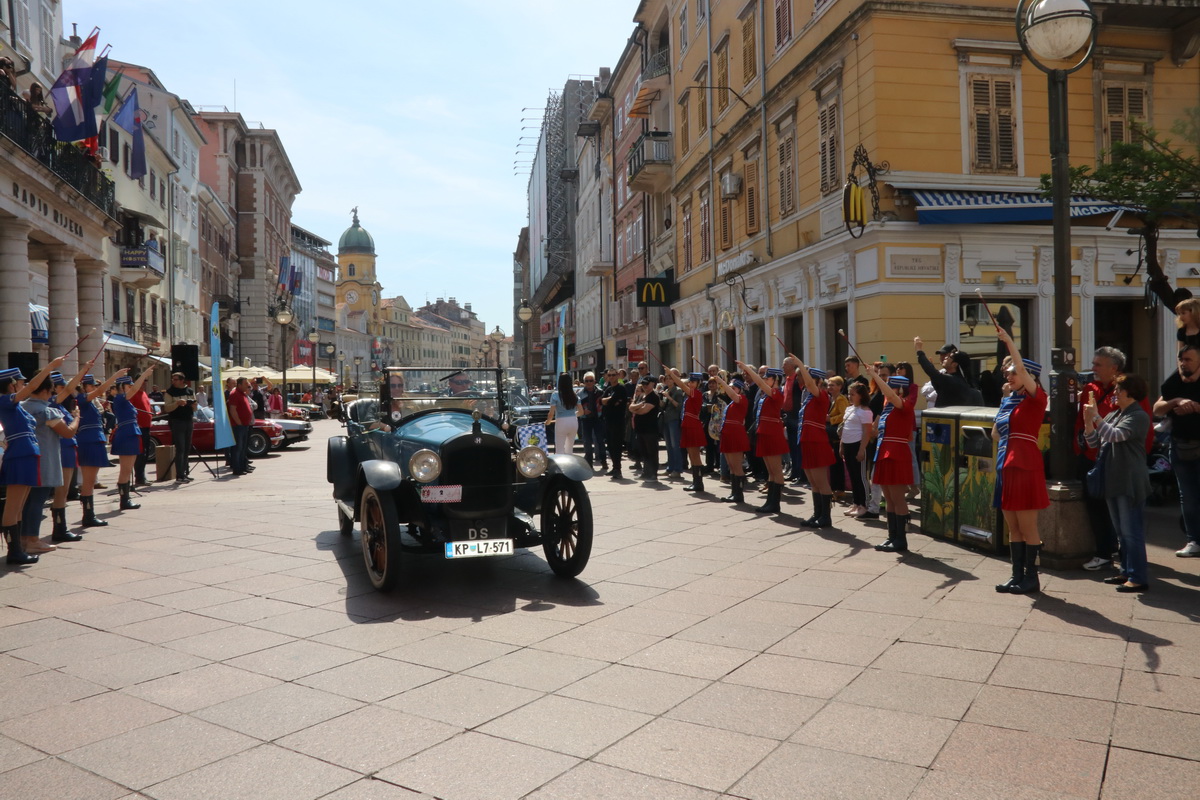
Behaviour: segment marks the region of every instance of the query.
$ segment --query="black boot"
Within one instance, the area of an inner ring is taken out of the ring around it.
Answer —
[[[755,509],[755,513],[781,513],[780,504],[782,484],[767,483],[767,498],[765,504]]]
[[[623,479],[621,457],[614,457],[612,460],[612,469],[609,474],[609,478],[615,480]]]
[[[826,526],[831,523],[824,522],[824,506],[823,504],[825,496],[814,492],[812,496],[813,498],[813,514],[809,519],[801,521],[801,526],[808,528],[818,528]]]
[[[130,497],[131,491],[131,487],[129,483],[124,484],[118,484],[120,497],[119,510],[131,510],[140,508],[140,504],[133,502]]]
[[[7,541],[7,548],[6,565],[25,565],[36,564],[39,560],[39,556],[35,554],[28,554],[23,550],[20,532],[20,524],[3,527],[3,536]]]
[[[834,496],[831,493],[826,495],[821,495],[821,509],[819,523],[819,527],[833,527],[833,521],[831,516]]]
[[[83,511],[83,518],[81,523],[84,528],[93,527],[100,527],[107,526],[109,523],[105,520],[100,519],[95,516],[94,509],[94,496],[80,496],[80,501]]]
[[[83,537],[70,531],[67,526],[66,513],[66,508],[52,508],[50,509],[53,522],[52,541],[57,542],[71,542],[80,541]]]
[[[702,468],[698,467],[692,467],[690,471],[693,479],[691,484],[682,487],[684,491],[695,492],[699,493],[705,491],[702,476]]]
[[[743,486],[742,487],[743,476],[735,475],[730,475],[731,485],[731,493],[728,497],[722,498],[722,502],[726,502],[740,504],[744,503]]]
[[[1024,555],[1024,576],[1020,583],[1012,587],[1008,592],[1014,594],[1020,594],[1040,592],[1040,584],[1037,566],[1037,559],[1043,544],[1030,544],[1026,543]]]
[[[1010,593],[1014,587],[1018,586],[1024,580],[1024,562],[1026,547],[1025,542],[1021,541],[1010,542],[1010,551],[1012,566],[1012,577],[1008,582],[1001,584],[995,586],[995,591],[1003,593]]]
[[[876,551],[887,552],[908,552],[906,529],[909,517],[889,512],[887,514],[889,537],[883,544],[875,546]]]

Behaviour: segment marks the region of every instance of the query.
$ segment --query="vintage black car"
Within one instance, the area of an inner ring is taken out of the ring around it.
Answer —
[[[332,485],[342,535],[350,536],[356,520],[360,523],[362,549],[370,581],[380,591],[397,587],[404,553],[438,553],[449,559],[501,556],[541,544],[549,566],[558,576],[575,577],[584,569],[590,556],[593,534],[592,510],[584,483],[593,473],[581,457],[565,454],[547,455],[543,433],[513,425],[506,393],[493,390],[502,384],[500,370],[468,369],[389,368],[381,382],[379,398],[359,399],[348,405],[345,416],[346,434],[333,437],[328,442],[327,478]]]

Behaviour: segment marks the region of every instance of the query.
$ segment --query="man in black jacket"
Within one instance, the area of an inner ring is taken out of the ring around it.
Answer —
[[[941,370],[932,363],[924,352],[922,339],[915,336],[914,341],[918,363],[929,377],[937,394],[935,407],[940,408],[949,406],[982,405],[982,397],[978,389],[974,388],[970,382],[970,357],[961,351],[945,352],[942,356],[942,365]]]
[[[626,387],[618,381],[618,372],[610,367],[605,374],[606,385],[599,401],[601,406],[601,416],[604,422],[605,432],[605,441],[612,466],[609,478],[622,479],[621,458],[624,440],[626,413],[629,397]]]

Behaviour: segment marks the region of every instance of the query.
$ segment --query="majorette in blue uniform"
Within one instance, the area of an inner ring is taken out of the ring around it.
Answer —
[[[77,465],[77,449],[78,443],[76,437],[60,437],[60,447],[61,461],[63,469],[75,469]],[[65,387],[66,381],[60,372],[55,371],[51,373],[50,379],[56,390],[55,395],[52,395],[49,405],[63,414],[63,424],[69,426],[74,420],[74,416],[62,405],[55,399],[58,387]]]
[[[81,382],[85,389],[76,395],[77,407],[80,423],[77,434],[79,466],[101,468],[110,466],[106,440],[103,429],[103,420],[93,401],[89,401],[87,387],[95,387],[98,383],[92,374],[86,374]]]
[[[112,438],[111,453],[118,456],[140,455],[142,449],[141,430],[137,423],[137,410],[123,392],[123,386],[132,384],[133,380],[127,376],[123,376],[116,379],[117,393],[111,403],[117,422]]]
[[[15,401],[16,391],[0,395],[0,424],[3,428],[6,442],[3,461],[0,465],[0,485],[13,486],[40,486],[39,458],[40,452],[34,433],[35,419]],[[0,380],[27,380],[18,368],[0,370]]]

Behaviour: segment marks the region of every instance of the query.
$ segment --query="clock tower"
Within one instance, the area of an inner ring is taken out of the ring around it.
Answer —
[[[360,224],[356,206],[352,211],[352,225],[344,231],[338,242],[337,259],[339,270],[337,289],[337,302],[346,304],[348,314],[360,313],[366,321],[367,333],[377,336],[381,334],[380,311],[381,286],[376,279],[376,254],[373,238]]]

